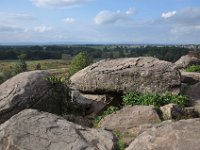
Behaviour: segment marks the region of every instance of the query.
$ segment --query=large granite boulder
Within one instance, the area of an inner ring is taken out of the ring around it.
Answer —
[[[104,118],[99,122],[99,127],[101,127],[110,130],[124,132],[128,132],[132,133],[136,135],[140,132],[140,125],[145,124],[149,124],[158,123],[162,120],[160,120],[158,115],[153,106],[127,106],[112,114],[107,116]]]
[[[176,122],[168,121],[164,122],[159,125],[152,128],[144,132],[137,137],[129,146],[126,150],[199,150],[200,136],[200,119],[198,118],[199,119],[195,119],[181,120]]]
[[[50,74],[44,71],[32,71],[30,72],[25,72],[17,75],[0,85],[0,123],[4,122],[12,116],[24,109],[27,108],[34,108],[50,112],[59,114],[61,110],[60,108],[61,106],[60,101],[53,99],[56,97],[52,97],[52,92],[54,92],[52,88],[50,87],[49,83],[45,78]]]
[[[103,150],[110,150],[115,149],[115,143],[116,139],[113,134],[109,132],[102,129],[97,129],[85,128],[81,126],[67,121],[62,118],[52,114],[45,112],[40,112],[36,110],[27,109],[22,111],[14,116],[4,123],[0,125],[0,150],[7,150],[5,149],[13,150],[17,150],[21,149],[25,150],[84,150],[82,149],[89,150],[96,150],[94,149]]]
[[[180,92],[181,81],[180,74],[177,70],[172,68],[173,64],[169,62],[159,60],[159,59],[151,57],[140,57],[136,58],[125,58],[110,60],[103,60],[99,62],[93,64],[78,72],[70,78],[72,82],[79,91],[86,93],[114,93],[119,94],[129,92],[136,91],[144,93],[147,92],[160,93],[171,92],[176,94]]]
[[[196,54],[190,53],[186,55],[181,57],[180,59],[175,62],[174,68],[181,69],[185,68],[191,65],[197,65],[198,64],[199,65],[200,64],[200,60]]]

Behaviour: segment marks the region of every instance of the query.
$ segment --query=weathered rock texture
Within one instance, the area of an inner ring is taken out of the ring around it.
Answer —
[[[194,107],[182,107],[175,104],[170,104],[160,107],[161,112],[162,110],[163,119],[167,120],[168,119],[176,119],[191,118],[196,118],[198,117],[198,113],[196,112]]]
[[[190,86],[190,87],[187,88],[186,93],[186,94],[188,97],[192,106],[194,106],[197,112],[198,111],[200,114],[200,82],[199,82],[195,84]]]
[[[199,150],[200,136],[200,120],[199,118],[197,119],[193,119],[183,120],[176,122],[167,121],[162,123],[156,127],[154,127],[148,131],[146,131],[139,135],[130,145],[126,150]]]
[[[25,72],[17,75],[0,85],[0,123],[4,122],[5,121],[15,114],[26,108],[35,108],[46,111],[59,114],[61,110],[60,107],[60,103],[59,101],[55,101],[50,93],[54,91],[50,91],[49,83],[44,79],[49,75],[47,72],[43,71],[32,71],[30,72]]]
[[[100,121],[99,126],[109,130],[116,130],[122,132],[127,132],[134,133],[135,135],[139,133],[140,131],[140,130],[139,126],[143,124],[148,124],[161,122],[160,121],[159,117],[153,106],[127,106],[123,108],[115,113],[112,114],[107,116],[103,119]]]
[[[175,66],[174,67],[178,69],[186,68],[187,67],[191,65],[200,64],[200,60],[196,55],[192,54],[188,54],[188,55],[183,56],[178,60],[175,62]]]
[[[162,110],[163,118],[166,119],[173,119],[180,118],[182,117],[184,113],[183,108],[175,104],[170,104],[160,107],[161,112]]]
[[[86,150],[110,150],[115,149],[114,144],[115,138],[110,132],[100,129],[95,129],[85,128],[67,121],[59,117],[49,113],[43,112],[39,112],[35,110],[28,109],[21,112],[14,116],[4,123],[0,125],[0,150],[22,150],[20,149],[27,150]]]
[[[200,73],[194,72],[189,72],[181,71],[181,80],[182,82],[190,85],[193,84],[200,82]]]
[[[110,60],[104,60],[91,65],[80,71],[71,77],[72,83],[74,83],[77,89],[78,90],[87,93],[119,93],[135,91],[142,92],[164,93],[166,92],[179,93],[180,89],[181,82],[180,75],[179,71],[172,69],[173,64],[169,62],[164,61],[151,57],[139,57],[137,58],[125,58]]]
[[[105,108],[109,105],[117,105],[121,99],[122,98],[116,95],[102,94],[103,95],[95,94],[85,94],[78,92],[80,91],[74,90],[72,92],[72,96],[73,100],[77,102],[79,104],[85,105],[89,106],[87,111],[85,115],[90,118],[93,118],[100,114],[101,112],[105,110]]]

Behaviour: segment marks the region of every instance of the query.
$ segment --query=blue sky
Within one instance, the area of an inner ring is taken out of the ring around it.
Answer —
[[[0,0],[0,43],[47,43],[51,42],[56,43],[124,43],[141,43],[164,44],[200,44],[200,0]]]

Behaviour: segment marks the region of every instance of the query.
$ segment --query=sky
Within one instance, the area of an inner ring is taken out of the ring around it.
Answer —
[[[0,44],[25,43],[61,43],[66,44],[75,43],[80,44],[84,43],[91,44],[145,44],[143,43],[152,44],[200,44],[200,0],[0,0]]]

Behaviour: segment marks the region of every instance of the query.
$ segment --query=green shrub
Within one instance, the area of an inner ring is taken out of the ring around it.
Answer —
[[[86,54],[88,53],[82,52],[81,52],[78,54],[73,58],[69,67],[69,72],[68,70],[69,76],[71,76],[80,70],[88,66],[91,62],[91,61],[88,55]]]
[[[50,91],[54,91],[53,92],[49,92],[50,96],[54,98],[54,100],[59,101],[60,103],[61,115],[64,114],[68,113],[69,109],[69,108],[71,105],[71,91],[69,86],[70,84],[69,85],[69,80],[63,77],[50,76],[45,79],[49,82]]]
[[[147,93],[143,94],[136,92],[131,92],[133,93],[129,93],[123,96],[122,95],[123,101],[123,105],[153,105],[157,107],[158,107],[171,103],[177,104],[183,106],[185,106],[187,104],[187,100],[186,96],[180,95],[173,95],[169,93],[163,94],[162,95],[156,94]]]
[[[185,71],[190,72],[200,72],[200,65],[192,65],[186,68],[185,67]]]
[[[27,65],[25,61],[26,55],[24,54],[20,54],[20,56],[18,56],[18,61],[14,68],[14,73],[15,75],[25,71],[27,71]]]

